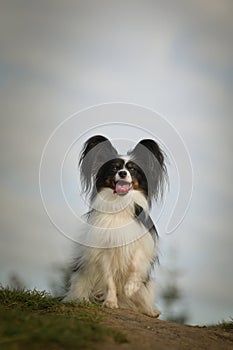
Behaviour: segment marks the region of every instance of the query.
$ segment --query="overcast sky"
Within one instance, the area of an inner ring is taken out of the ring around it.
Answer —
[[[233,280],[232,275],[233,253],[232,211],[233,205],[232,169],[233,51],[233,4],[231,0],[115,1],[54,1],[2,0],[0,6],[1,61],[0,65],[1,145],[1,215],[0,282],[6,284],[10,273],[15,272],[25,281],[27,287],[50,288],[50,281],[53,276],[53,266],[63,264],[68,260],[70,252],[70,241],[56,230],[43,208],[38,183],[40,161],[43,149],[53,130],[68,117],[87,107],[103,103],[122,102],[144,106],[166,117],[182,137],[190,155],[194,173],[194,187],[191,205],[183,222],[173,234],[166,235],[161,227],[161,261],[160,278],[162,283],[162,271],[167,268],[178,268],[181,272],[178,283],[184,295],[190,318],[189,322],[195,324],[218,322],[233,316]],[[89,129],[83,114],[76,118],[78,139],[82,130]],[[109,120],[113,122],[127,122],[127,115],[118,117],[113,113]],[[138,131],[131,129],[129,140],[137,142],[140,138]],[[119,139],[116,129],[111,129],[109,137]],[[85,212],[85,204],[78,198],[77,202]],[[61,211],[60,202],[54,201],[56,207]],[[51,179],[51,197],[55,188]],[[94,130],[107,133],[107,128]],[[142,120],[137,118],[138,125],[143,125]],[[50,161],[51,169],[56,166]],[[167,140],[162,140],[165,148]],[[156,209],[151,213],[156,217]],[[55,153],[60,154],[58,146]],[[65,144],[67,138],[60,142]],[[69,173],[65,176],[68,182]],[[177,189],[170,189],[176,193]]]

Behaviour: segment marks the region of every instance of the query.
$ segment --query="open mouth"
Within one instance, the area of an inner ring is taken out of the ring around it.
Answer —
[[[131,182],[123,181],[125,180],[120,180],[116,182],[114,182],[115,189],[114,187],[114,193],[118,194],[119,195],[124,195],[128,193],[132,187],[132,183]]]

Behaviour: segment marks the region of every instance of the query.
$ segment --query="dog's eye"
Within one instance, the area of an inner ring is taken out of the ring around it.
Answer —
[[[131,167],[130,170],[131,172],[135,172],[137,170],[133,167]]]
[[[114,166],[113,169],[114,173],[115,172],[118,170],[117,166]]]

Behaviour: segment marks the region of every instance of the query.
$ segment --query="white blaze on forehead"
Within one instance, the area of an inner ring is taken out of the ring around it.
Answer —
[[[125,155],[121,156],[120,154],[119,159],[120,159],[124,161],[124,164],[121,169],[119,169],[115,176],[115,180],[116,182],[120,180],[122,180],[122,179],[119,175],[118,173],[123,170],[127,172],[127,176],[123,179],[128,182],[132,182],[132,178],[130,173],[126,167],[127,162],[131,159],[130,158],[129,156],[123,156]]]
[[[126,155],[122,155],[121,157],[120,155],[120,160],[121,158],[124,162],[124,167],[128,161],[129,163],[130,157]]]
[[[119,158],[122,159],[124,162],[124,164],[122,168],[118,170],[118,171],[115,176],[116,187],[115,188],[115,193],[120,194],[124,194],[128,193],[132,186],[132,178],[130,173],[126,167],[126,163],[128,162],[128,157],[122,156]],[[124,178],[120,177],[119,173],[122,171],[125,171],[127,175]]]

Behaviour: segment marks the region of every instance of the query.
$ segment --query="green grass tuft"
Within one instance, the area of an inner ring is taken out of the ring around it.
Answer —
[[[70,350],[75,349],[91,348],[95,342],[104,341],[107,337],[111,337],[118,343],[128,342],[126,338],[122,333],[115,330],[104,327],[100,323],[103,317],[100,306],[84,303],[62,303],[56,298],[52,298],[46,291],[26,290],[14,290],[0,287],[0,348],[4,350],[29,350],[50,349],[55,350],[66,349]]]
[[[114,329],[111,329],[110,332],[112,336],[116,343],[120,344],[124,343],[128,343],[128,340],[126,336],[121,332]]]
[[[46,291],[28,290],[13,290],[9,288],[0,288],[0,304],[5,305],[3,306],[10,307],[15,306],[18,308],[27,308],[27,310],[40,310],[53,308],[59,306],[59,302],[56,298],[52,298]]]
[[[225,330],[233,330],[233,318],[231,318],[231,321],[224,321],[218,324],[218,327]]]
[[[233,330],[233,318],[231,318],[230,321],[224,321],[224,320],[220,323],[219,323],[216,325],[209,326],[212,328],[225,330],[228,331],[229,331]]]

